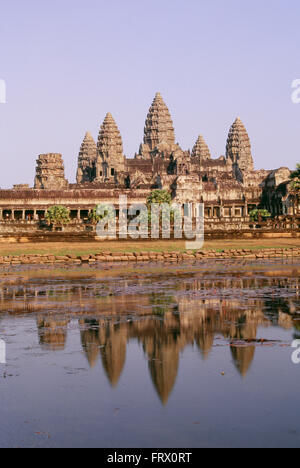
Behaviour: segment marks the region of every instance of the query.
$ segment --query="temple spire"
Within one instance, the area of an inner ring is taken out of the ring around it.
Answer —
[[[123,156],[123,147],[122,138],[119,130],[116,123],[111,114],[112,113],[107,113],[99,133],[98,142],[97,148],[99,153],[105,158],[111,155],[118,156]]]
[[[193,148],[192,153],[192,158],[199,158],[199,160],[206,160],[211,159],[211,155],[208,147],[202,135],[199,135],[199,136]]]
[[[233,124],[230,129],[227,142],[226,151],[226,156],[232,160],[233,164],[237,165],[241,171],[250,171],[254,170],[254,164],[252,155],[251,150],[251,146],[249,137],[245,127],[242,122],[240,118],[238,117]]]
[[[78,158],[77,183],[79,184],[92,181],[94,176],[94,168],[97,155],[97,147],[95,142],[90,132],[86,132],[84,139],[81,146]]]
[[[157,93],[151,106],[146,120],[144,132],[144,144],[149,146],[150,151],[152,151],[162,143],[165,143],[171,146],[175,144],[175,134],[173,124],[169,110],[164,101],[160,93]]]
[[[123,144],[121,135],[117,125],[111,114],[112,113],[107,113],[99,133],[97,148],[98,157],[97,158],[97,180],[104,179],[115,178],[117,174],[125,170],[125,157],[123,153]]]

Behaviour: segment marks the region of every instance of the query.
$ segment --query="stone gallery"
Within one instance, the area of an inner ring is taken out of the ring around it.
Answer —
[[[9,225],[25,226],[29,223],[38,227],[48,209],[55,204],[69,207],[72,224],[77,226],[77,230],[85,230],[84,221],[88,219],[90,212],[100,203],[113,203],[118,213],[119,195],[127,195],[128,203],[145,203],[151,192],[156,189],[162,189],[171,193],[174,202],[181,205],[190,203],[196,217],[196,203],[205,203],[206,230],[249,230],[249,213],[256,208],[265,208],[274,216],[270,223],[274,223],[274,218],[295,219],[295,205],[289,192],[290,176],[291,172],[287,167],[274,170],[255,170],[250,141],[247,131],[240,118],[237,118],[230,128],[226,146],[226,155],[213,159],[204,137],[200,134],[191,151],[183,150],[176,141],[171,115],[160,93],[157,93],[147,115],[143,141],[134,157],[128,158],[124,155],[122,137],[113,116],[108,112],[99,131],[97,144],[89,132],[86,133],[79,152],[76,184],[70,183],[65,179],[64,162],[61,154],[43,154],[38,157],[34,185],[33,189],[28,185],[16,185],[10,190],[0,190],[0,216],[2,231]]]

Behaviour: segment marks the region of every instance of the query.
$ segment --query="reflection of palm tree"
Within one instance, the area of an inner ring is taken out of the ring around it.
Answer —
[[[288,300],[284,298],[277,298],[275,299],[266,300],[265,303],[266,314],[269,315],[270,313],[273,324],[274,323],[278,323],[278,318],[280,314],[281,313],[289,315],[290,313],[290,305]]]
[[[293,336],[293,339],[296,340],[300,340],[300,320],[296,320],[294,323],[294,328],[295,332]]]
[[[59,350],[63,350],[65,347],[67,335],[67,327],[70,320],[56,320],[52,318],[38,318],[37,323],[39,340],[40,346],[47,347],[54,351]]]
[[[173,297],[172,296],[161,293],[152,293],[150,296],[150,303],[152,307],[152,313],[155,315],[160,315],[162,316],[170,310],[171,305],[175,302]]]

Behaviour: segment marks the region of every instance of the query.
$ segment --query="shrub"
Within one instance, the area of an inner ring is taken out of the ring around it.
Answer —
[[[271,217],[271,215],[267,210],[263,209],[255,209],[250,212],[249,215],[251,219],[251,220],[256,222],[262,220],[266,220],[266,219]]]

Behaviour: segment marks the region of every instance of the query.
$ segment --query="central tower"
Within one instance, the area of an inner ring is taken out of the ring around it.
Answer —
[[[160,93],[157,93],[147,115],[144,131],[144,143],[140,146],[139,157],[143,159],[148,159],[152,157],[150,153],[156,149],[164,149],[170,152],[174,149],[175,143],[175,134],[172,119],[169,110],[164,101]]]

